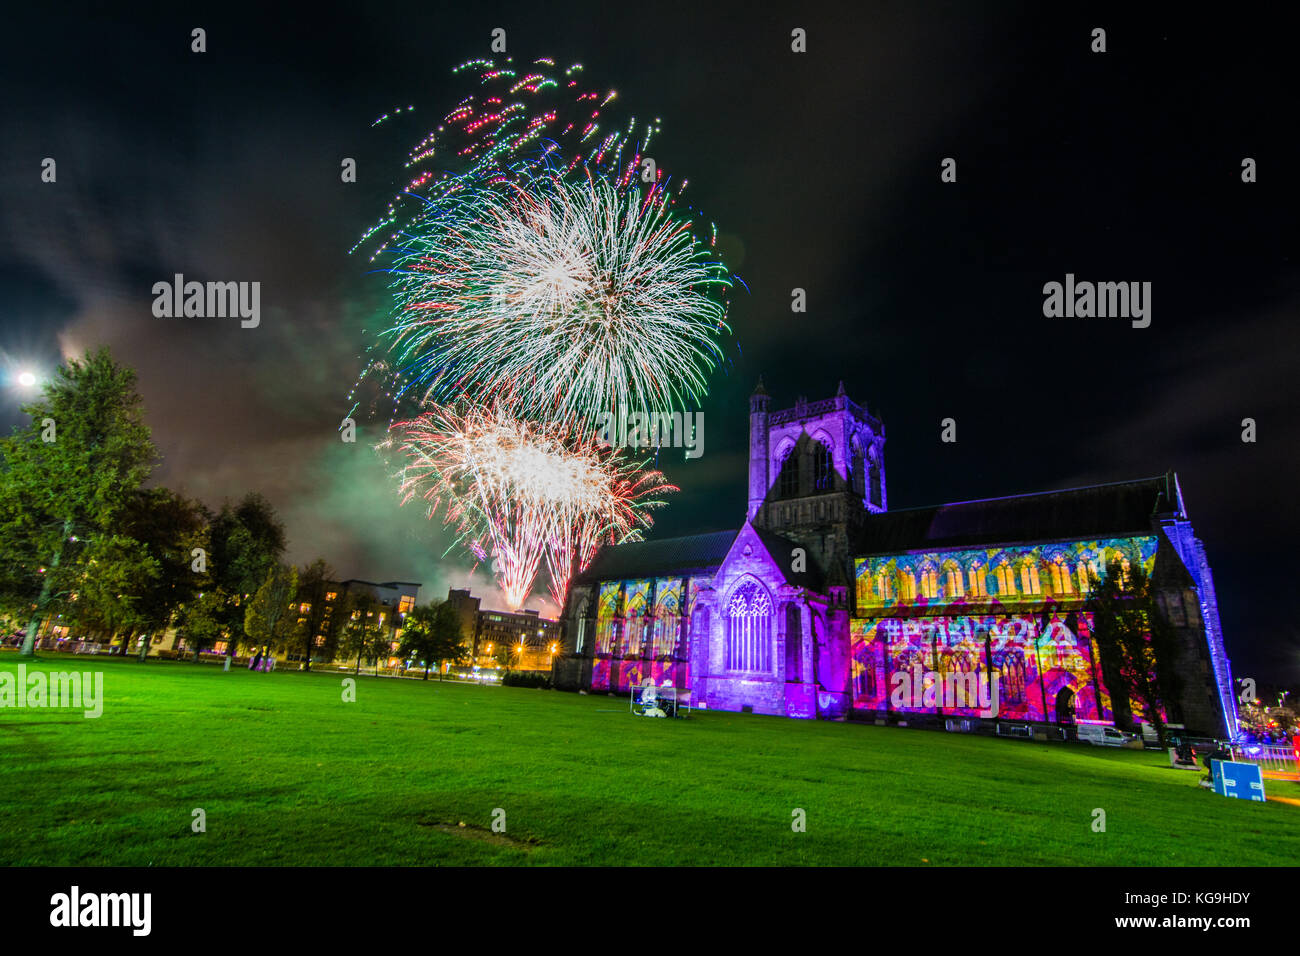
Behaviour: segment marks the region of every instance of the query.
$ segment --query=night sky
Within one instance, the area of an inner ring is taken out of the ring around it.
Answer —
[[[154,479],[216,505],[253,489],[267,494],[287,522],[293,561],[324,557],[344,576],[423,581],[425,599],[468,583],[499,606],[485,574],[442,552],[447,539],[416,507],[398,508],[389,471],[371,449],[383,425],[364,421],[355,446],[337,438],[367,336],[383,319],[385,278],[349,250],[402,182],[405,153],[463,94],[450,68],[489,51],[491,29],[502,26],[516,63],[542,56],[584,64],[591,84],[618,89],[624,113],[663,120],[654,155],[661,168],[689,178],[691,199],[717,224],[728,263],[749,287],[733,297],[728,362],[711,380],[702,459],[665,454],[660,464],[683,490],[658,516],[655,536],[738,527],[745,516],[747,396],[761,372],[777,408],[834,394],[837,384],[886,420],[889,505],[898,508],[1178,472],[1188,508],[1215,571],[1226,641],[1238,677],[1300,680],[1300,629],[1288,613],[1296,598],[1297,318],[1294,68],[1289,33],[1255,14],[1206,16],[1172,5],[1135,15],[1094,5],[875,3],[842,7],[597,3],[582,5],[313,4],[300,12],[208,5],[127,13],[8,13],[0,42],[0,370],[5,376],[0,426],[20,421],[10,374],[106,344],[136,370],[162,463]],[[189,279],[261,281],[262,326],[242,330],[237,319],[155,319],[151,286],[180,272]],[[1043,317],[1043,284],[1069,273],[1086,280],[1152,282],[1152,323]],[[370,127],[377,115],[410,104],[409,122]],[[340,183],[341,158],[357,158],[359,182]],[[790,313],[793,287],[807,289],[808,313]],[[790,52],[792,28],[807,29],[808,53]],[[1092,28],[1107,29],[1107,53],[1090,53]],[[940,183],[942,158],[957,159],[957,183]],[[192,28],[207,29],[207,53],[190,52]],[[57,159],[57,183],[40,182],[42,158]],[[1242,158],[1258,161],[1258,183],[1241,182]],[[939,441],[943,418],[957,420],[957,443]],[[1258,442],[1241,442],[1244,417],[1257,420]]]

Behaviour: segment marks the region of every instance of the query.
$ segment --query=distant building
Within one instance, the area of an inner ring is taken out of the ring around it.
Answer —
[[[358,579],[330,582],[326,594],[327,610],[320,629],[314,639],[313,662],[326,662],[336,658],[336,648],[327,646],[326,632],[329,626],[333,606],[343,594],[355,599],[364,594],[376,602],[376,607],[370,612],[372,617],[377,617],[381,627],[387,627],[394,657],[401,634],[401,625],[404,615],[415,607],[421,585],[415,582],[402,582],[394,581],[378,583]],[[281,658],[291,661],[300,661],[303,655],[293,647]],[[310,604],[303,602],[298,605],[298,613],[305,615],[310,612]],[[352,615],[354,619],[360,612],[354,609]]]
[[[497,665],[504,649],[509,648],[510,669],[550,671],[552,656],[559,650],[560,631],[558,621],[540,617],[537,610],[526,610],[513,613],[481,609],[481,598],[472,597],[468,589],[451,589],[446,600],[458,609],[461,618],[463,640],[473,663],[484,667]]]

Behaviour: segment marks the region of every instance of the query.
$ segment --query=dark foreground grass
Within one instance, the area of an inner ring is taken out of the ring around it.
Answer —
[[[355,703],[342,702],[341,675],[230,671],[207,665],[45,656],[29,669],[104,671],[103,717],[87,720],[76,711],[0,709],[0,862],[8,865],[445,864],[1292,865],[1300,856],[1300,806],[1223,799],[1197,787],[1198,774],[1167,769],[1164,755],[699,711],[685,721],[637,719],[627,713],[625,700],[546,691],[361,677]],[[194,809],[206,811],[206,833],[191,831]],[[795,808],[806,811],[806,833],[791,830]],[[506,835],[492,833],[496,808],[505,810]],[[1093,832],[1095,808],[1105,811],[1106,832]],[[19,660],[6,653],[0,669],[13,671]]]

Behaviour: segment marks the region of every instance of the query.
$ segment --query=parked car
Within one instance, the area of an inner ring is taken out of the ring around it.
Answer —
[[[1129,741],[1135,739],[1135,735],[1125,733],[1114,727],[1097,724],[1080,724],[1077,729],[1077,740],[1100,746],[1123,746]]]

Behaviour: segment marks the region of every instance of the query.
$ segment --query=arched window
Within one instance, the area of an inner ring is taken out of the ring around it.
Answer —
[[[860,442],[855,439],[853,445],[851,463],[852,491],[859,497],[866,497],[866,461]]]
[[[878,507],[882,506],[883,497],[882,492],[882,481],[881,468],[877,456],[873,453],[869,455],[868,468],[869,502],[873,505]]]
[[[1079,591],[1084,594],[1088,593],[1091,589],[1091,578],[1099,578],[1099,569],[1096,561],[1091,555],[1082,555],[1079,561],[1077,570],[1079,585]]]
[[[675,604],[668,604],[655,616],[654,626],[653,654],[655,658],[676,654],[678,638],[680,631],[680,618]]]
[[[900,600],[909,601],[915,600],[916,594],[916,580],[914,572],[909,569],[900,570],[899,579]]]
[[[635,657],[640,655],[642,650],[642,640],[646,621],[638,613],[628,614],[626,625],[626,642],[623,652],[624,657]]]
[[[972,565],[969,571],[969,592],[972,597],[982,597],[987,596],[987,585],[984,566],[977,560]]]
[[[938,575],[936,570],[933,565],[928,563],[921,569],[920,584],[921,594],[928,600],[934,600],[938,595]]]
[[[1058,596],[1073,594],[1073,589],[1070,571],[1063,555],[1056,555],[1050,567],[1053,593]]]
[[[799,482],[797,457],[793,455],[794,447],[793,444],[780,453],[778,469],[778,492],[781,497],[793,497],[797,495]]]
[[[876,576],[876,585],[877,595],[880,600],[889,600],[894,597],[892,580],[889,574],[882,569]]]
[[[813,449],[814,479],[814,488],[819,491],[833,490],[833,454],[830,447],[822,442],[815,442]]]
[[[955,600],[963,597],[964,593],[961,569],[955,561],[949,561],[944,564],[945,580],[945,596],[947,600]]]
[[[1026,559],[1020,565],[1020,573],[1023,595],[1037,595],[1041,593],[1041,589],[1038,570],[1036,561],[1032,559]]]
[[[998,586],[998,592],[1000,596],[1014,596],[1016,592],[1013,572],[1008,559],[1004,557],[995,570],[995,576]]]
[[[771,673],[771,646],[772,604],[767,592],[755,582],[751,581],[740,586],[733,594],[726,609],[727,641],[727,669],[734,671]]]

